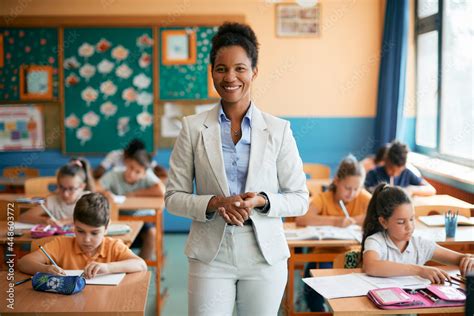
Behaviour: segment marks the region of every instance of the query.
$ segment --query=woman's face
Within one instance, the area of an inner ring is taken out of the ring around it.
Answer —
[[[362,187],[363,181],[361,176],[348,176],[343,179],[336,178],[334,181],[336,187],[336,191],[335,195],[337,200],[341,200],[345,203],[348,203],[355,199],[360,192]]]
[[[252,82],[256,77],[257,73],[257,68],[252,68],[251,60],[244,49],[240,46],[235,45],[233,46],[222,47],[217,53],[212,74],[214,85],[223,102],[228,104],[245,103],[247,106],[250,101],[250,90]]]

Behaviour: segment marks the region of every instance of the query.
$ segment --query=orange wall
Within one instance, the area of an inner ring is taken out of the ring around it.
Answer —
[[[275,38],[275,10],[271,0],[235,0],[231,2],[222,0],[77,0],[52,0],[30,1],[2,0],[0,15],[11,15],[15,16],[28,15],[124,15],[169,14],[171,19],[176,15],[215,14],[242,14],[257,33],[261,46],[259,73],[253,92],[256,101],[262,109],[281,116],[356,117],[375,116],[377,83],[383,23],[384,1],[374,0],[320,0],[322,11],[322,34],[320,38]]]

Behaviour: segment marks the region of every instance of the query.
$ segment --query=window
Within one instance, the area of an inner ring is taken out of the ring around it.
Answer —
[[[472,166],[474,161],[474,129],[473,66],[473,53],[472,48],[474,37],[474,27],[471,22],[474,2],[470,0],[418,0],[416,7],[416,41],[417,45],[416,68],[416,100],[417,104],[416,123],[416,151],[437,156]]]

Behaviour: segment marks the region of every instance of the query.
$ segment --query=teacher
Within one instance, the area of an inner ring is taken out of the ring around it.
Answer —
[[[287,280],[287,260],[289,252],[283,229],[281,217],[302,215],[308,210],[308,193],[300,156],[288,122],[261,111],[251,100],[251,90],[253,82],[257,76],[258,44],[255,34],[249,26],[236,23],[224,23],[212,40],[210,60],[214,85],[221,98],[220,103],[207,112],[185,117],[170,159],[170,170],[165,199],[168,212],[193,220],[185,251],[189,261],[188,315],[232,315],[235,303],[238,315],[277,315]]]

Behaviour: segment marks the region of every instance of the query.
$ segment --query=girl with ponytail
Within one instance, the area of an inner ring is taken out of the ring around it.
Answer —
[[[74,158],[60,168],[57,173],[57,189],[55,193],[46,198],[45,206],[49,209],[52,214],[58,221],[53,221],[43,210],[40,206],[35,207],[20,215],[19,221],[28,223],[41,224],[69,225],[73,224],[73,212],[76,203],[82,195],[89,193],[94,191],[94,184],[89,163],[84,158]]]
[[[474,258],[470,255],[462,254],[437,245],[433,240],[428,240],[414,235],[415,223],[415,214],[411,200],[403,189],[385,184],[380,184],[375,190],[371,199],[363,226],[362,252],[363,270],[369,275],[382,277],[416,275],[428,279],[433,283],[443,284],[446,279],[450,279],[447,272],[438,268],[424,265],[427,261],[433,260],[448,265],[458,265],[462,275],[474,270]]]

